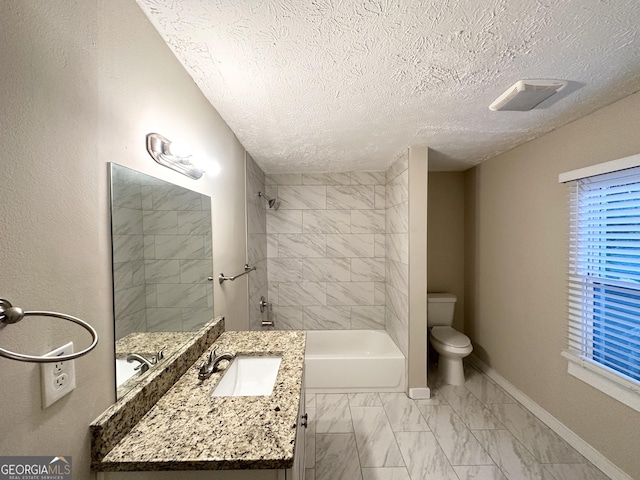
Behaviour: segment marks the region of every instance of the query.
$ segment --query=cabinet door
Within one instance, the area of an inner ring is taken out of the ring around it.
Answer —
[[[305,437],[307,422],[307,416],[305,410],[305,391],[304,374],[303,379],[297,418],[296,432],[294,452],[294,464],[292,468],[287,470],[286,480],[304,480],[305,474]]]

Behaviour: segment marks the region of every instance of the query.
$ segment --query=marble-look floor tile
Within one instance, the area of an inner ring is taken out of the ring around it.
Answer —
[[[353,432],[353,427],[347,394],[316,394],[316,433],[349,433]]]
[[[555,480],[552,475],[544,468],[513,435],[506,430],[474,430],[473,434],[509,480]]]
[[[451,465],[493,465],[493,461],[481,446],[470,431],[466,427],[462,421],[449,405],[442,406],[421,406],[419,407],[430,428],[448,459]]]
[[[586,463],[584,464],[560,464],[546,465],[543,467],[553,474],[556,480],[608,480],[610,478],[590,463]]]
[[[378,394],[376,393],[355,393],[353,394],[348,394],[349,401],[350,407],[367,407],[382,406],[382,403]]]
[[[404,393],[379,393],[380,397],[383,403],[384,407],[392,428],[394,432],[413,431],[429,431],[429,428],[420,411],[412,399],[408,398]]]
[[[400,432],[396,433],[396,438],[409,473],[411,480],[459,480],[456,474],[436,440],[432,432]]]
[[[431,397],[428,399],[418,399],[414,400],[415,404],[419,406],[431,406],[448,405],[447,401],[437,389],[433,388],[431,390]]]
[[[389,467],[385,468],[363,468],[362,471],[363,480],[411,480],[408,473],[407,469],[404,467]]]
[[[358,456],[355,438],[354,434],[320,434],[316,436],[316,467],[315,472],[317,480],[362,480],[362,476]]]
[[[463,386],[440,385],[439,391],[463,421],[468,428],[472,430],[479,429],[498,429],[503,428],[499,422],[493,415],[490,410],[467,389]]]
[[[498,467],[494,465],[492,466],[455,466],[453,467],[460,480],[507,480]]]
[[[496,404],[489,407],[496,417],[535,457],[539,462],[547,464],[573,464],[586,462],[585,458],[559,436],[527,410],[518,404]]]
[[[316,458],[315,452],[316,450],[316,409],[307,407],[306,409],[307,419],[307,428],[305,432],[305,458],[304,460],[306,468],[315,468]]]
[[[360,461],[361,467],[389,467],[404,466],[401,454],[399,450],[392,430],[384,410],[382,407],[352,407],[351,412]]]
[[[470,367],[465,370],[465,376],[466,380],[465,384],[466,388],[474,394],[480,401],[486,405],[498,403],[515,403],[517,402],[499,386],[494,383],[485,375],[472,367]]]

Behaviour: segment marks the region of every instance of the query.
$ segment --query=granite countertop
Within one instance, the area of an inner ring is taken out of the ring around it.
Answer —
[[[271,396],[227,397],[214,397],[210,394],[221,378],[229,363],[225,361],[221,362],[216,373],[203,382],[198,379],[198,368],[211,349],[210,347],[141,420],[104,458],[97,467],[103,471],[206,470],[233,469],[271,469],[290,468],[293,464],[298,408],[301,393],[306,333],[297,331],[280,331],[258,332],[224,332],[215,342],[218,347],[218,354],[229,352],[235,355],[275,355],[283,357]]]
[[[194,337],[195,332],[134,332],[115,342],[115,352],[116,358],[123,358],[132,353],[136,353],[149,358],[156,355],[162,349],[165,359],[172,356],[178,348]],[[132,388],[147,377],[151,370],[146,372],[134,375],[117,387],[116,398],[121,398]],[[159,363],[163,362],[165,360],[160,360]]]

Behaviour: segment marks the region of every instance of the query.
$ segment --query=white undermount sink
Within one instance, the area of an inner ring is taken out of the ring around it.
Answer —
[[[116,358],[116,382],[117,388],[130,378],[139,373],[139,370],[134,370],[139,364],[139,362],[127,362],[126,358]]]
[[[277,356],[236,356],[227,368],[222,378],[212,392],[212,396],[266,396],[271,395],[274,386],[281,362],[282,358]]]

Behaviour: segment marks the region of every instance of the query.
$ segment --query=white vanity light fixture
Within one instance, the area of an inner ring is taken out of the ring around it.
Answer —
[[[151,157],[158,163],[174,170],[193,179],[200,179],[204,173],[203,169],[193,163],[193,157],[188,151],[185,145],[177,142],[172,142],[163,136],[156,133],[149,133],[146,138],[146,142],[147,150]]]
[[[567,86],[568,82],[563,80],[535,79],[529,80],[520,80],[511,86],[490,105],[489,109],[493,111],[529,111],[553,95]]]

